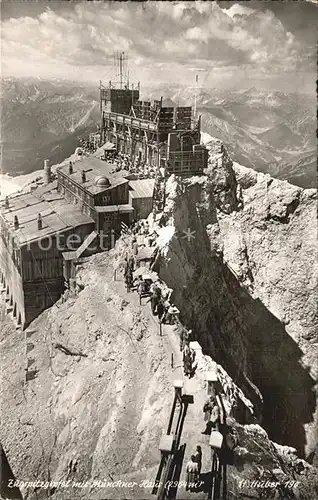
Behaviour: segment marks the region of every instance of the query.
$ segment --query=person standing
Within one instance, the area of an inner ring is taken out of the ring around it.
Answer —
[[[186,475],[187,473],[186,480],[186,491],[195,487],[195,484],[198,478],[198,464],[195,460],[195,456],[193,455],[192,455],[190,460],[187,464],[186,469]]]
[[[152,292],[152,294],[148,302],[150,301],[151,302],[151,306],[152,314],[155,315],[157,314],[157,308],[159,303],[161,299],[161,289],[156,282],[152,286],[151,294]]]
[[[186,376],[190,376],[192,369],[191,355],[191,351],[189,343],[189,341],[186,341],[183,350],[183,358],[184,368],[184,372]]]
[[[136,256],[138,255],[138,244],[136,238],[132,245],[133,255]]]
[[[130,255],[128,262],[128,266],[130,270],[130,271],[132,275],[135,269],[135,260],[133,256],[134,255]]]
[[[198,475],[200,475],[202,466],[202,449],[200,445],[197,445],[196,447],[196,451],[194,457],[195,457],[195,461],[198,465]]]
[[[164,322],[165,311],[165,307],[163,301],[161,300],[159,300],[157,306],[157,311],[159,322]]]
[[[192,330],[190,330],[188,331],[185,327],[181,326],[180,341],[180,351],[184,351],[183,350],[186,344],[190,342],[190,337]]]
[[[125,278],[126,283],[127,291],[130,291],[133,285],[133,272],[131,268],[132,267],[128,267],[127,272]]]
[[[204,411],[205,415],[204,419],[206,423],[206,429],[202,432],[200,433],[205,434],[210,434],[212,429],[219,430],[220,409],[219,408],[216,398],[214,396],[210,395],[203,408],[203,413]]]

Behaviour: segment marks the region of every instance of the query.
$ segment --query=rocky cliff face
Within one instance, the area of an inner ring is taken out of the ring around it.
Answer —
[[[160,251],[156,266],[161,278],[173,289],[173,300],[181,311],[181,319],[192,331],[203,348],[194,382],[195,404],[191,406],[185,421],[183,439],[187,446],[186,462],[197,443],[204,448],[204,473],[211,467],[207,444],[200,432],[203,422],[202,407],[206,392],[204,377],[213,360],[219,363],[219,372],[231,395],[240,393],[250,411],[232,413],[231,400],[226,391],[225,399],[238,440],[228,474],[228,488],[231,500],[238,499],[245,490],[255,498],[278,498],[278,487],[265,489],[241,480],[277,481],[280,485],[294,479],[299,485],[280,497],[310,500],[318,495],[315,468],[295,455],[310,455],[310,461],[316,460],[312,453],[315,445],[315,398],[313,392],[316,374],[315,338],[314,265],[314,191],[301,189],[233,164],[220,141],[211,141],[208,175],[181,181],[171,177],[167,184],[166,224],[159,230],[158,246]],[[2,424],[0,439],[13,472],[19,480],[90,481],[87,487],[51,487],[50,495],[56,499],[151,498],[151,488],[140,488],[141,481],[155,479],[160,459],[158,444],[168,422],[173,393],[172,382],[183,375],[177,334],[168,328],[162,338],[158,333],[158,324],[149,311],[149,304],[141,307],[135,293],[127,294],[121,280],[113,282],[113,270],[123,258],[131,242],[120,240],[114,252],[92,256],[79,270],[77,279],[81,291],[44,312],[27,330],[26,339],[1,312],[1,333],[0,340],[2,363],[0,391]],[[26,342],[32,345],[30,353],[38,370],[37,378],[25,385],[24,374]],[[29,500],[47,498],[47,489],[22,488],[23,497]],[[137,483],[127,488],[92,486],[93,481],[123,481]],[[171,353],[175,356],[175,368],[171,367]]]
[[[181,184],[170,179],[170,199],[166,208],[176,235],[169,243],[166,257],[161,260],[160,273],[175,291],[175,301],[182,311],[184,321],[194,329],[205,350],[222,363],[255,404],[263,418],[263,424],[275,441],[292,444],[303,454],[313,452],[317,441],[314,386],[317,373],[317,354],[315,333],[317,326],[315,291],[316,282],[315,235],[315,190],[305,190],[232,163],[220,141],[212,141],[209,146],[210,152],[209,168],[205,179],[192,179]],[[193,239],[184,237],[188,229],[195,231]]]
[[[158,335],[158,325],[145,304],[141,308],[136,294],[127,294],[121,280],[113,282],[113,270],[128,248],[121,243],[112,255],[103,254],[91,257],[78,273],[79,294],[67,296],[33,322],[26,332],[38,373],[33,381],[24,384],[25,343],[21,338],[21,333],[13,331],[10,319],[4,320],[1,335],[2,364],[0,394],[3,402],[0,438],[15,478],[21,481],[42,481],[42,485],[52,480],[51,486],[23,485],[20,489],[25,500],[42,500],[49,496],[58,500],[75,499],[152,499],[151,490],[160,463],[159,440],[166,429],[173,396],[172,381],[182,376],[182,365],[179,350],[179,340],[172,327],[165,325],[163,338]],[[223,400],[228,414],[234,415],[227,422],[233,428],[236,444],[228,469],[228,496],[230,500],[237,500],[247,493],[255,498],[292,498],[311,500],[318,492],[316,484],[316,469],[298,457],[295,449],[273,443],[260,425],[247,422],[254,419],[252,405],[235,385],[223,368],[218,365],[218,371],[224,392]],[[186,415],[181,442],[186,449],[184,464],[188,460],[196,445],[201,444],[203,451],[203,473],[206,477],[211,467],[208,438],[199,433],[203,426],[202,406],[206,398],[205,372],[214,364],[210,357],[197,353],[198,368],[189,388],[194,393],[194,401]],[[234,408],[239,396],[247,411],[241,413]],[[183,498],[192,498],[185,491],[181,485],[178,493]],[[206,491],[196,494],[199,500],[206,498]],[[175,368],[170,363],[172,351],[175,357]],[[184,472],[179,479],[184,482]]]

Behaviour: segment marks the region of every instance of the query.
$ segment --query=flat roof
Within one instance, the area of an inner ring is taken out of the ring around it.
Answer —
[[[128,213],[134,211],[134,209],[131,205],[127,204],[123,204],[121,205],[117,205],[99,206],[95,206],[95,208],[96,212],[100,213],[117,212],[117,211],[121,213]]]
[[[39,188],[30,193],[26,193],[15,197],[9,198],[9,210],[2,207],[1,214],[17,243],[21,246],[29,242],[35,241],[56,233],[66,231],[84,224],[94,224],[94,220],[90,217],[83,213],[74,205],[68,202],[53,188],[51,183],[51,193],[48,185],[45,189]],[[37,223],[39,213],[41,213],[42,219],[42,229],[39,231]],[[18,218],[19,224],[19,229],[14,229],[14,220],[15,214]]]
[[[125,176],[129,174],[128,172],[123,170],[115,173],[116,166],[112,163],[101,160],[93,156],[88,156],[73,163],[73,174],[69,174],[69,168],[68,164],[58,167],[57,172],[61,172],[75,182],[80,185],[91,194],[94,195],[110,190],[115,187],[128,181]],[[95,182],[97,178],[104,176],[108,178],[111,184],[109,187],[101,186],[97,186]],[[86,181],[82,183],[82,170],[84,170],[86,174]]]
[[[154,189],[155,181],[154,179],[140,179],[138,180],[130,180],[129,182],[129,186],[131,189],[129,193],[134,198],[152,198]]]

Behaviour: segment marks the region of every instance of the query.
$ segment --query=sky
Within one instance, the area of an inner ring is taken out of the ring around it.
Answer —
[[[257,87],[285,91],[315,93],[318,4],[310,1],[282,2],[256,0],[236,2],[231,1],[213,2],[190,1],[184,2],[172,2],[150,1],[146,2],[84,1],[29,0],[25,1],[3,0],[1,4],[1,68],[3,76],[53,78],[97,82],[115,78],[114,53],[123,50],[129,59],[130,80],[152,85],[158,83],[195,85],[195,72],[199,72],[199,86],[235,89]]]

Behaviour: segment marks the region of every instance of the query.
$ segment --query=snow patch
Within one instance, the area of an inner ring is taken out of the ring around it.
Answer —
[[[159,249],[165,255],[167,254],[168,250],[168,246],[175,233],[175,227],[171,225],[163,227],[157,229],[158,235],[157,241],[157,245]]]
[[[214,138],[209,134],[205,132],[201,132],[201,143],[204,145],[208,144],[211,140],[212,141],[216,139]]]
[[[9,174],[0,174],[0,200],[6,197],[11,195],[16,194],[21,191],[26,189],[30,184],[34,182],[38,179],[43,177],[43,170],[41,169],[28,174],[19,175],[14,177]],[[54,173],[57,167],[67,165],[71,161],[76,162],[82,160],[83,156],[77,155],[75,151],[69,158],[64,160],[60,163],[51,166],[51,171]]]

